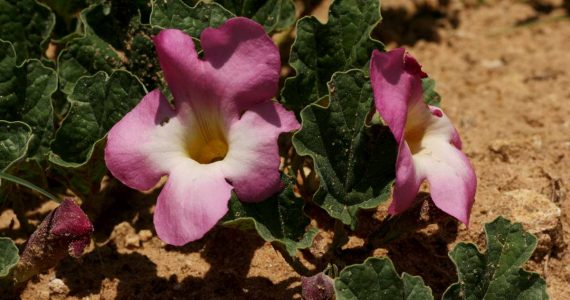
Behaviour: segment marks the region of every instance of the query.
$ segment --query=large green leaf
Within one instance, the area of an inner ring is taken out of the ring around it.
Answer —
[[[10,43],[0,41],[0,120],[13,121],[21,121],[27,124],[32,128],[33,136],[29,149],[28,158],[43,161],[49,150],[49,144],[53,136],[54,127],[53,120],[53,109],[51,96],[57,89],[57,77],[54,70],[46,67],[38,60],[27,60],[22,66],[17,66],[15,52]]]
[[[19,63],[23,62],[26,58],[40,58],[47,46],[47,41],[55,23],[55,17],[48,7],[38,3],[34,0],[0,0],[0,39],[12,42],[17,54],[17,59]]]
[[[80,78],[68,99],[70,103],[70,108],[68,113],[57,132],[51,148],[50,161],[66,167],[78,167],[87,162],[91,156],[95,145],[98,141],[104,138],[112,126],[116,123],[140,101],[146,92],[144,87],[138,79],[127,71],[117,70],[109,77],[105,72],[100,72],[94,75]]]
[[[267,32],[271,32],[285,29],[291,26],[295,21],[295,4],[290,0],[217,0],[215,1],[234,14],[238,16],[243,16],[251,19],[263,25]]]
[[[286,80],[281,96],[284,103],[289,107],[298,111],[307,105],[327,95],[327,84],[334,72],[352,69],[362,69],[367,72],[369,60],[373,49],[383,49],[383,45],[379,42],[370,38],[370,33],[381,20],[379,2],[378,0],[337,0],[331,5],[328,24],[322,24],[314,17],[305,17],[297,22],[297,36],[292,48],[289,62],[296,72],[295,76]]]
[[[336,73],[329,84],[330,93],[329,106],[323,107],[315,103],[308,106],[301,112],[302,129],[293,136],[293,144],[299,155],[309,155],[320,178],[320,186],[314,197],[314,201],[323,208],[333,217],[355,228],[358,210],[373,208],[388,199],[395,176],[395,165],[397,146],[387,128],[380,125],[367,126],[366,121],[373,104],[370,81],[361,70],[352,70],[344,73]]]
[[[336,299],[341,300],[422,300],[434,299],[430,288],[424,284],[423,280],[418,276],[412,276],[404,272],[401,277],[397,274],[391,261],[387,258],[368,258],[363,264],[359,264],[346,267],[335,280],[335,285]]]
[[[27,124],[20,122],[11,122],[0,120],[0,172],[5,170],[16,161],[17,161],[25,157],[32,134],[32,130]]]
[[[99,4],[90,7],[82,11],[80,19],[83,24],[85,32],[82,37],[73,39],[66,44],[66,48],[58,55],[58,73],[60,80],[61,89],[64,93],[69,95],[73,90],[74,85],[80,77],[94,74],[99,71],[103,71],[109,74],[115,69],[124,65],[123,57],[106,41],[97,35],[87,21],[89,13],[97,14],[97,12],[104,9],[103,4]]]
[[[0,237],[0,278],[8,275],[12,267],[13,267],[17,264],[19,260],[18,249],[12,240],[4,237]]]
[[[312,227],[308,228],[310,221],[303,211],[304,203],[301,198],[296,197],[292,189],[294,184],[291,179],[285,178],[284,180],[285,187],[281,192],[262,202],[258,203],[244,203],[239,201],[234,194],[229,204],[229,211],[223,220],[223,225],[246,230],[255,229],[260,236],[266,241],[283,246],[288,253],[293,257],[298,249],[308,248],[317,232],[317,229]]]
[[[448,288],[442,299],[460,299],[477,300],[482,299],[486,300],[497,299],[548,299],[546,292],[546,282],[537,274],[524,271],[521,267],[531,256],[537,244],[537,239],[531,234],[523,230],[521,223],[513,223],[499,216],[495,221],[485,225],[485,229],[487,237],[487,252],[482,255],[474,244],[460,243],[448,254],[457,267],[459,281]]]
[[[197,39],[205,28],[212,27],[217,27],[224,23],[229,18],[233,17],[233,14],[216,3],[209,3],[199,2],[194,6],[190,6],[179,0],[154,0],[150,20],[151,25],[160,28],[177,28],[184,31],[191,36]]]

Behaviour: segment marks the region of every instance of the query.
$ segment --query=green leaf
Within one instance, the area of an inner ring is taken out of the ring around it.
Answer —
[[[290,0],[214,0],[235,15],[249,18],[263,25],[266,32],[271,32],[286,29],[295,23],[295,4]]]
[[[497,299],[548,299],[545,281],[537,274],[524,271],[521,267],[531,256],[537,244],[537,239],[531,234],[523,230],[521,223],[512,223],[504,218],[500,217],[485,226],[487,238],[487,250],[485,254],[480,253],[474,244],[460,243],[448,254],[457,267],[459,281],[450,286],[444,294],[443,299],[467,299],[471,300],[480,299],[486,300]]]
[[[296,72],[296,76],[286,79],[282,93],[282,101],[289,107],[298,111],[307,105],[327,95],[327,84],[334,72],[352,69],[361,69],[368,73],[368,65],[373,49],[383,49],[383,45],[379,42],[370,38],[371,32],[381,20],[379,0],[337,0],[331,5],[328,24],[322,24],[314,17],[304,17],[297,22],[297,36],[292,48],[289,62]]]
[[[99,71],[103,71],[109,74],[115,69],[124,65],[123,57],[106,41],[97,35],[87,21],[88,15],[93,11],[98,11],[103,9],[102,3],[88,8],[82,11],[80,19],[84,25],[85,29],[84,35],[79,38],[73,39],[67,43],[66,48],[58,55],[58,72],[62,92],[68,95],[71,93],[76,82],[80,77],[94,74]]]
[[[7,169],[15,162],[23,158],[28,150],[28,145],[32,136],[32,130],[27,124],[20,122],[11,122],[0,120],[0,172]]]
[[[96,0],[39,0],[49,7],[55,14],[55,25],[51,36],[52,40],[61,41],[70,37],[69,34],[75,34],[75,31],[79,29],[79,20],[80,11],[88,6]]]
[[[12,42],[16,51],[18,64],[29,58],[40,58],[47,46],[47,41],[55,23],[55,16],[48,7],[33,0],[0,0],[0,39]]]
[[[41,0],[42,3],[44,3],[54,11],[58,15],[68,18],[73,18],[75,14],[79,12],[84,8],[91,2],[94,2],[90,0]]]
[[[436,84],[435,80],[434,80],[430,78],[425,78],[422,80],[423,92],[424,102],[429,105],[435,106],[439,107],[441,102],[441,97],[437,92],[435,89]]]
[[[180,0],[154,0],[150,20],[151,25],[162,29],[167,28],[176,28],[182,30],[197,40],[201,33],[205,28],[212,27],[218,27],[228,19],[234,16],[233,14],[216,3],[208,3],[200,2],[193,6],[189,6]]]
[[[296,197],[292,189],[293,184],[291,179],[284,178],[285,188],[279,193],[270,198],[259,203],[245,203],[240,201],[233,194],[229,204],[229,211],[223,220],[223,225],[225,226],[247,230],[255,229],[264,240],[284,247],[291,257],[294,257],[297,249],[302,249],[310,247],[313,239],[317,232],[317,229],[312,227],[308,228],[310,221],[308,217],[303,213],[304,201],[300,198]]]
[[[94,34],[101,39],[112,46],[117,52],[123,53],[125,58],[119,63],[124,67],[139,78],[149,90],[155,89],[159,85],[160,81],[159,74],[161,70],[155,51],[151,36],[155,34],[157,30],[152,28],[150,24],[142,24],[141,15],[138,8],[129,1],[127,6],[123,1],[114,1],[108,5],[101,4],[93,7],[84,13],[87,24]],[[142,2],[137,5],[143,6]]]
[[[422,300],[433,299],[431,289],[425,285],[421,277],[417,276],[412,276],[406,273],[399,277],[392,263],[389,258],[377,258],[373,257],[368,259],[362,264],[358,264],[346,267],[335,280],[335,289],[337,300],[364,300],[368,299],[373,300]]]
[[[57,89],[57,78],[56,73],[53,69],[45,67],[39,60],[27,60],[22,66],[17,66],[15,52],[10,43],[0,41],[0,120],[13,121],[21,121],[27,124],[32,128],[33,136],[28,152],[28,158],[40,161],[44,161],[49,150],[49,144],[53,136],[54,127],[53,120],[53,109],[51,96]]]
[[[0,237],[0,278],[8,275],[12,267],[13,267],[17,264],[19,260],[18,249],[12,240],[4,237]]]
[[[293,144],[299,155],[310,155],[320,180],[320,186],[315,195],[313,200],[331,216],[354,228],[356,227],[358,209],[371,209],[388,199],[395,176],[395,165],[397,150],[396,143],[388,129],[380,125],[367,126],[366,121],[373,104],[370,81],[361,70],[352,70],[344,73],[336,73],[329,84],[330,94],[329,106],[325,108],[316,103],[308,106],[301,113],[302,129],[293,136]]]
[[[92,154],[95,144],[106,136],[111,127],[116,123],[139,102],[146,93],[144,87],[138,79],[129,72],[119,70],[112,73],[110,77],[105,72],[100,72],[92,76],[83,77],[79,79],[72,93],[68,98],[70,109],[61,126],[56,133],[55,139],[51,146],[50,161],[65,167],[79,167],[88,161]]]
[[[107,170],[104,159],[104,154],[105,140],[99,140],[94,146],[91,156],[88,161],[81,165],[71,164],[52,164],[49,175],[52,178],[57,178],[59,182],[63,183],[62,185],[66,190],[61,190],[60,193],[65,193],[67,189],[71,190],[75,195],[84,201],[97,201],[106,195],[101,193],[103,177],[107,174]]]

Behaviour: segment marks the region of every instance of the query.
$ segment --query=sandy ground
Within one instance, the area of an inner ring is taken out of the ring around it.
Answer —
[[[442,107],[458,127],[464,143],[464,150],[471,159],[477,172],[479,186],[469,229],[450,220],[432,224],[387,247],[364,253],[347,251],[343,254],[333,254],[332,260],[340,264],[359,263],[368,255],[389,255],[399,271],[422,276],[438,296],[456,279],[455,270],[446,253],[459,241],[469,240],[484,248],[483,224],[503,215],[520,221],[540,237],[539,248],[527,268],[545,275],[551,299],[570,299],[570,257],[564,249],[563,238],[570,242],[570,200],[565,196],[570,179],[570,39],[570,22],[567,12],[558,7],[559,1],[484,1],[468,5],[463,1],[454,1],[448,6],[432,5],[438,1],[415,1],[428,4],[414,7],[414,1],[404,1],[405,5],[385,0],[385,25],[394,27],[378,30],[390,49],[403,45],[424,65],[424,70],[438,82],[437,89],[443,98]],[[152,207],[156,194],[145,196],[123,189],[103,216],[94,221],[98,232],[88,253],[80,260],[66,259],[55,269],[2,296],[26,299],[135,299],[300,299],[299,277],[278,252],[255,235],[225,228],[215,229],[201,240],[181,248],[166,246],[155,237],[152,230]],[[318,259],[330,242],[330,234],[325,231],[318,236],[312,248],[303,252],[304,262],[311,270],[322,267],[323,261]],[[22,234],[9,228],[14,214],[5,209],[0,216],[0,233],[22,239]],[[385,214],[385,206],[365,215],[375,220]],[[357,249],[363,242],[357,237],[352,237],[347,247]],[[30,211],[30,221],[41,219],[42,214]],[[323,213],[307,208],[312,217],[319,219]],[[536,3],[554,3],[553,7],[541,6]],[[330,229],[330,224],[319,222],[320,226]],[[44,204],[44,212],[54,204]]]

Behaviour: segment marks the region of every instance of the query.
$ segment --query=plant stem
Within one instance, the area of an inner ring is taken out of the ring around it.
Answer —
[[[28,181],[18,177],[2,172],[0,172],[0,179],[4,179],[20,185],[24,186],[37,192],[59,203],[61,203],[62,200],[58,197],[57,197],[45,190],[39,187]]]

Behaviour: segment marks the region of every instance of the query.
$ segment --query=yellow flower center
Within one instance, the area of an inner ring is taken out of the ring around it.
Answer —
[[[185,146],[186,151],[189,157],[201,164],[207,164],[222,160],[223,160],[228,152],[229,148],[223,128],[223,123],[217,114],[205,114],[203,113],[199,115],[197,114],[191,130],[187,136]]]
[[[228,151],[228,146],[226,142],[221,140],[215,139],[216,140],[211,140],[201,147],[193,159],[197,161],[202,164],[206,164],[211,163],[217,161],[223,160]]]

